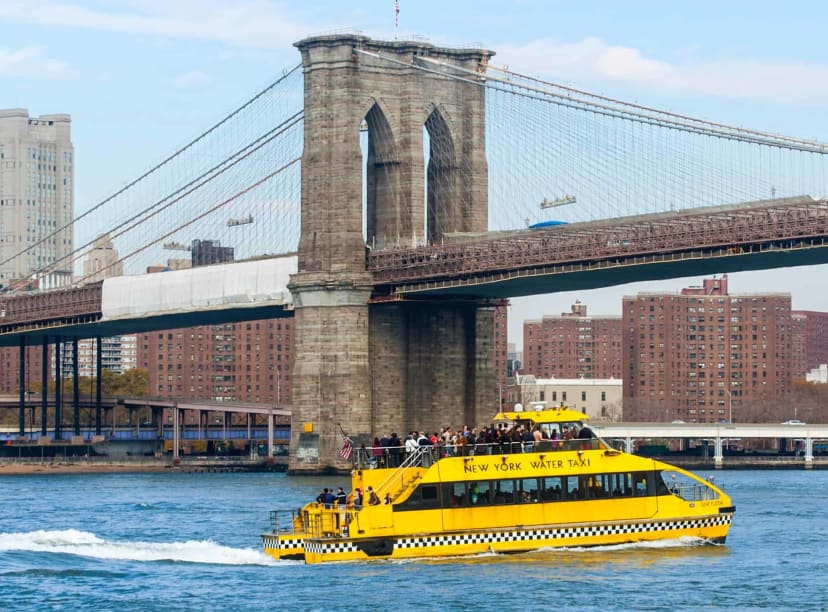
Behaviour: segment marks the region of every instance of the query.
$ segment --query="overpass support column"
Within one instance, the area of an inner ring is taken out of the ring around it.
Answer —
[[[180,413],[176,402],[174,403],[172,408],[173,416],[173,450],[172,455],[174,464],[178,464],[179,460],[180,428]]]
[[[44,336],[42,341],[41,364],[41,437],[45,439],[47,435],[47,426],[48,416],[47,412],[48,404],[48,358],[49,352],[48,337]]]
[[[267,425],[268,429],[267,446],[267,458],[268,464],[273,463],[273,456],[274,434],[274,416],[272,412],[267,414]]]
[[[96,366],[95,370],[96,374],[96,389],[95,412],[95,435],[99,437],[102,433],[101,429],[102,427],[101,417],[102,407],[102,360],[101,337],[97,336],[95,340],[96,352]]]
[[[80,418],[79,395],[79,355],[78,338],[74,336],[72,340],[73,362],[73,432],[74,436],[80,436]]]
[[[813,441],[809,434],[805,439],[805,469],[813,469]]]
[[[55,405],[54,420],[55,424],[54,429],[54,440],[58,441],[62,439],[62,374],[61,370],[62,352],[62,345],[61,338],[58,336],[55,341]]]
[[[633,452],[633,440],[631,436],[627,436],[625,440],[625,444],[626,450],[627,453],[632,454]]]
[[[723,442],[721,437],[717,436],[715,439],[714,448],[714,464],[716,469],[721,469],[723,462]]]
[[[21,437],[25,435],[25,421],[26,395],[26,374],[25,370],[26,340],[25,336],[21,336],[19,346],[19,434]]]

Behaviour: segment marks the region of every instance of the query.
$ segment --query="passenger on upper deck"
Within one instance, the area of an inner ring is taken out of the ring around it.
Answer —
[[[405,442],[405,446],[406,454],[410,455],[417,451],[418,446],[416,438],[413,431],[406,438]]]
[[[389,459],[390,467],[398,467],[401,463],[401,456],[400,458],[402,442],[396,432],[392,432],[389,442]]]
[[[533,437],[535,443],[542,441],[544,437],[542,432],[541,429],[540,425],[535,425],[535,426],[532,433]]]
[[[590,439],[595,437],[594,432],[585,424],[578,433],[577,436],[580,439]]]
[[[336,500],[336,496],[334,494],[332,489],[324,488],[322,492],[317,496],[316,501],[323,504],[327,508],[331,508]]]

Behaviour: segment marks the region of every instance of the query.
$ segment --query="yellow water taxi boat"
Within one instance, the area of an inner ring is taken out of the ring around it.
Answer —
[[[397,467],[373,467],[358,455],[352,473],[352,490],[373,491],[388,503],[370,504],[366,493],[363,505],[311,502],[299,511],[272,511],[272,531],[262,535],[265,553],[277,559],[303,559],[308,563],[442,557],[487,553],[516,553],[545,548],[599,546],[690,537],[706,543],[724,543],[735,509],[729,497],[711,481],[660,461],[630,454],[612,448],[584,425],[588,415],[563,407],[549,409],[499,413],[494,420],[499,427],[541,431],[540,440],[457,446],[422,446],[408,453]]]

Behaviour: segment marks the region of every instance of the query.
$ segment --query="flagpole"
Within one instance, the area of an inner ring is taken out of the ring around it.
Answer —
[[[399,12],[400,12],[399,1],[400,0],[395,0],[395,40],[398,40]]]

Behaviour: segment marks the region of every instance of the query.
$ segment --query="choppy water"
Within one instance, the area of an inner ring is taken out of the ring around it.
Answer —
[[[492,555],[441,561],[376,562],[311,566],[295,561],[274,562],[261,553],[259,535],[266,528],[270,509],[297,507],[315,496],[322,486],[347,485],[343,479],[294,477],[278,474],[220,474],[50,475],[0,477],[0,609],[7,610],[396,610],[529,610],[549,608],[582,609],[778,609],[827,610],[828,602],[828,471],[717,472],[716,477],[733,497],[738,511],[726,546],[714,547],[679,541],[644,545],[548,551],[508,556]]]

